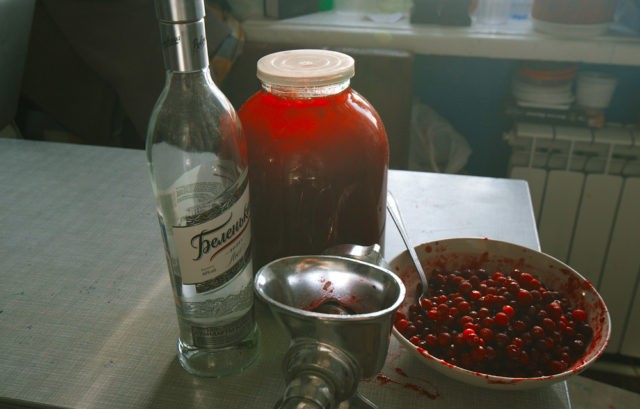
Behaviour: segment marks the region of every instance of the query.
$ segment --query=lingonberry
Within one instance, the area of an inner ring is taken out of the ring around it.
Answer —
[[[421,307],[426,311],[430,310],[433,306],[433,304],[431,301],[431,300],[425,298],[420,300]]]
[[[548,288],[532,273],[514,269],[507,273],[502,271],[487,272],[483,269],[466,268],[453,271],[432,271],[428,299],[407,308],[406,314],[396,313],[395,328],[413,344],[450,363],[471,370],[490,374],[515,377],[552,375],[566,370],[582,357],[593,337],[593,328],[589,325],[588,316],[584,309],[572,307],[564,294]]]
[[[494,319],[497,324],[503,326],[507,326],[509,323],[509,316],[503,312],[498,312],[495,316],[495,318]]]
[[[470,281],[466,280],[465,280],[460,283],[459,288],[460,292],[464,294],[468,293],[473,290],[473,286]]]
[[[517,297],[520,304],[525,305],[531,305],[532,300],[533,302],[533,297],[529,291],[521,288],[518,293]]]
[[[537,325],[535,325],[530,329],[529,333],[535,338],[540,338],[544,336],[544,329],[541,327]]]
[[[440,314],[439,313],[437,309],[430,309],[427,313],[427,317],[432,320],[436,320],[438,319]]]
[[[585,321],[587,317],[585,311],[581,309],[575,309],[574,311],[573,309],[572,315],[574,320],[580,322]]]
[[[503,312],[510,318],[514,316],[515,315],[515,311],[513,307],[509,305],[504,305],[502,308],[502,312]]]

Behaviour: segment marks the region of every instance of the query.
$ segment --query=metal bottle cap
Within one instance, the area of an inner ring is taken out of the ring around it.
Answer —
[[[156,17],[163,22],[170,22],[179,23],[197,21],[205,17],[205,13],[204,0],[155,0]]]
[[[203,70],[209,65],[204,22],[205,9],[203,0],[155,0],[156,12],[159,24],[165,67],[171,71],[180,72],[191,72]]]
[[[355,64],[353,58],[343,53],[328,50],[310,49],[299,49],[273,53],[261,58],[257,64],[257,76],[259,80],[270,85],[299,87],[303,86],[321,86],[339,83],[350,79],[355,73]]]

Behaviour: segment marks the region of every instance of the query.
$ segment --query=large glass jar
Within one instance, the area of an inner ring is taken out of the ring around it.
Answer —
[[[292,50],[267,55],[257,62],[257,75],[262,84],[261,90],[248,99],[238,111],[247,138],[254,241],[254,267],[258,268],[271,260],[289,255],[318,254],[329,247],[340,244],[370,245],[383,242],[386,213],[386,191],[389,150],[386,132],[379,116],[370,103],[350,87],[350,78],[355,74],[354,59],[345,54],[326,50]]]

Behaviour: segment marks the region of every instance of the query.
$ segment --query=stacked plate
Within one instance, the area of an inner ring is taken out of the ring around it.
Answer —
[[[576,66],[572,64],[546,63],[529,63],[522,66],[514,77],[512,84],[512,92],[519,106],[527,108],[536,108],[565,110],[570,108],[575,100],[572,87],[574,78],[576,74]]]

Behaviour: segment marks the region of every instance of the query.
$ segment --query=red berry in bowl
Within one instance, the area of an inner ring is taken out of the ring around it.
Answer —
[[[396,329],[413,344],[427,350],[429,354],[466,369],[487,374],[511,377],[533,377],[556,374],[568,369],[585,353],[593,336],[593,330],[588,323],[588,315],[584,309],[571,307],[566,296],[557,291],[548,289],[533,273],[514,269],[508,273],[500,271],[488,272],[481,269],[460,269],[462,270],[433,272],[427,299],[423,300],[422,305],[414,304],[409,309],[408,317],[398,313],[395,323]]]
[[[503,327],[508,325],[509,323],[509,316],[503,312],[498,312],[495,316],[494,320],[498,325],[503,326]]]
[[[579,309],[575,309],[572,313],[573,319],[578,322],[581,322],[586,320],[587,316],[584,310]]]

